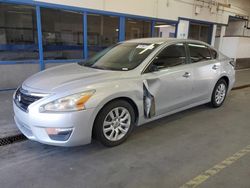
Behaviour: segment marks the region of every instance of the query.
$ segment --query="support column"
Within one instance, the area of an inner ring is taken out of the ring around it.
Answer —
[[[218,25],[214,24],[213,27],[212,35],[211,44],[213,47],[215,44],[215,40],[216,36],[217,26]]]
[[[154,30],[155,26],[155,21],[153,21],[155,20],[151,21],[151,37],[155,37],[155,28]]]
[[[222,26],[221,29],[220,39],[219,44],[219,50],[222,51],[223,38],[224,38],[226,30],[226,26]]]
[[[120,17],[119,30],[119,41],[124,41],[125,39],[125,17],[123,16]]]
[[[187,39],[188,38],[189,30],[189,21],[185,20],[180,20],[178,24],[177,34],[177,38],[183,39]]]
[[[87,12],[84,12],[83,15],[83,56],[85,60],[88,58],[88,46],[87,31]]]
[[[39,60],[40,70],[44,70],[45,68],[43,53],[43,44],[42,33],[41,18],[40,6],[36,6],[36,12],[37,26],[38,40],[39,56]]]

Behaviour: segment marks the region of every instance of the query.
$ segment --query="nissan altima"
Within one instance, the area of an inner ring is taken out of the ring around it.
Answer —
[[[234,61],[225,56],[209,45],[203,42],[192,40],[153,38],[137,39],[119,43],[102,51],[86,61],[54,67],[38,73],[27,79],[16,91],[13,97],[14,117],[16,124],[22,133],[28,138],[41,143],[59,146],[76,146],[90,143],[93,137],[106,146],[116,146],[125,141],[131,133],[134,127],[195,106],[207,103],[216,108],[222,105],[228,93],[232,88],[235,81]]]

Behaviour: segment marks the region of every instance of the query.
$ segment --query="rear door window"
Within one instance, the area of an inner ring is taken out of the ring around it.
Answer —
[[[205,61],[211,60],[212,59],[211,54],[209,48],[205,45],[201,44],[189,43],[188,46],[190,54],[191,62],[191,63],[195,63]]]

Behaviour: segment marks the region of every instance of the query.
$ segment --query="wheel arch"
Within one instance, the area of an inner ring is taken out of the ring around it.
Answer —
[[[96,121],[96,119],[99,114],[104,107],[109,104],[113,102],[118,100],[122,100],[128,102],[132,107],[135,113],[135,124],[137,124],[139,119],[139,108],[134,100],[129,97],[125,96],[119,96],[121,97],[116,97],[109,100],[104,103],[98,110],[98,112],[97,112],[95,117],[94,120],[92,128],[92,132],[91,134],[93,138],[94,132],[94,128]]]
[[[230,84],[230,81],[228,77],[228,76],[225,75],[221,77],[217,82],[222,79],[224,79],[226,81],[228,88]]]
[[[218,80],[217,78],[217,82],[215,79],[215,81],[211,87],[210,98],[211,99],[215,88],[216,84],[222,79],[226,81],[228,88],[230,85],[230,81],[228,76],[226,75],[222,75],[221,78],[220,76]]]

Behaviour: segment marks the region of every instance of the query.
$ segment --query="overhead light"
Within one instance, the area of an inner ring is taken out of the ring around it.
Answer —
[[[157,25],[153,27],[159,28],[162,28],[171,27],[171,25]]]
[[[31,12],[25,12],[19,11],[10,10],[6,11],[9,13],[22,14],[26,14],[31,15]]]
[[[99,17],[102,15],[94,14],[89,14],[87,15]]]

